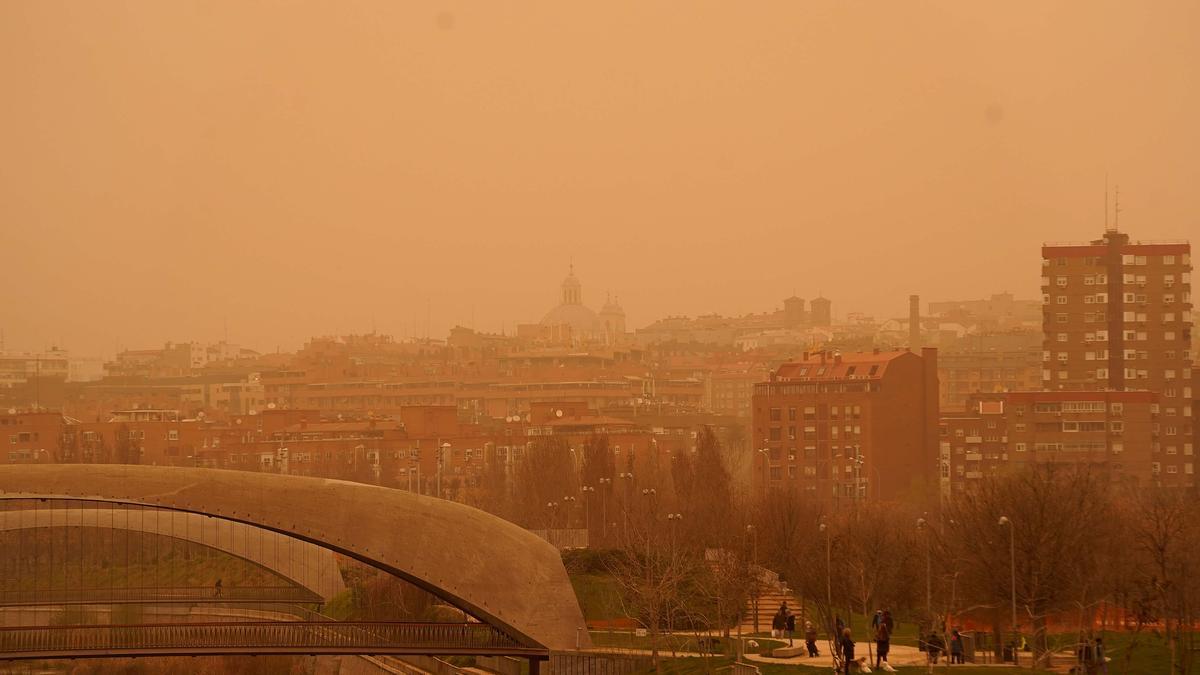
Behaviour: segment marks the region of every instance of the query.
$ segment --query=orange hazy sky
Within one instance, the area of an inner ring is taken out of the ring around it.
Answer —
[[[1105,175],[1121,187],[1122,228],[1143,239],[1191,238],[1200,212],[1200,4],[1192,0],[1044,2],[469,2],[241,2],[7,0],[0,3],[0,322],[9,349],[38,349],[56,342],[83,356],[180,340],[230,340],[263,350],[296,348],[309,335],[371,330],[439,335],[456,322],[490,331],[538,320],[553,304],[571,258],[584,285],[584,302],[598,308],[608,290],[619,296],[634,327],[668,314],[769,311],[790,293],[833,298],[835,310],[902,316],[909,292],[928,300],[980,296],[1003,290],[1037,298],[1040,242],[1090,238],[1102,231]]]

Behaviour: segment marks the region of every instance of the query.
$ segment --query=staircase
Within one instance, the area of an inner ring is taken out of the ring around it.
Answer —
[[[777,573],[762,568],[759,575],[757,612],[755,608],[755,597],[749,599],[743,612],[740,630],[743,634],[755,632],[755,617],[757,613],[758,632],[770,634],[773,617],[782,603],[786,602],[789,609],[796,613],[796,636],[802,636],[805,617],[800,612],[801,604],[784,582],[780,581]]]

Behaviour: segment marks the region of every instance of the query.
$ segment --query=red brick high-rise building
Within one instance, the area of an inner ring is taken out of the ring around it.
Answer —
[[[1193,451],[1192,320],[1190,243],[1184,242],[1140,242],[1112,229],[1100,239],[1078,244],[1047,244],[1042,248],[1044,317],[1043,386],[1050,391],[1112,390],[1117,391],[1149,391],[1158,395],[1157,418],[1152,450],[1166,473],[1168,465],[1179,471],[1167,458],[1189,456]]]
[[[755,449],[753,483],[756,493],[766,488],[805,490],[825,500],[873,499],[894,500],[930,494],[936,473],[938,450],[938,389],[936,349],[928,348],[917,354],[907,350],[854,353],[819,352],[805,355],[803,359],[781,365],[767,382],[756,385],[753,401],[752,445]]]

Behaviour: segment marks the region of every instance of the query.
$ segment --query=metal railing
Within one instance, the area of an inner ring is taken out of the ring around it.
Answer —
[[[81,604],[110,604],[219,603],[277,602],[282,603],[324,603],[323,597],[304,588],[292,586],[273,587],[228,587],[217,590],[212,587],[146,587],[68,588],[0,590],[0,606],[76,605]]]
[[[545,651],[527,647],[487,624],[439,624],[384,622],[301,621],[295,622],[240,621],[214,623],[0,627],[0,659],[69,657],[74,656],[128,654],[220,654],[224,653],[381,654],[539,654]]]

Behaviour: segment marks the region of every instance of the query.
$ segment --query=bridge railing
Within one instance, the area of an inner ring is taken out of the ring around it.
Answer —
[[[98,588],[56,588],[0,590],[0,606],[18,606],[82,604],[164,603],[238,603],[253,602],[322,603],[323,599],[319,595],[301,587],[289,586],[261,587],[242,587],[230,586],[217,590],[212,587],[120,587]]]
[[[106,625],[16,627],[0,627],[0,659],[7,653],[61,653],[107,651],[131,652],[163,650],[182,651],[252,650],[285,647],[298,650],[311,649],[316,652],[328,649],[378,651],[424,650],[434,653],[439,651],[522,649],[521,644],[487,624],[441,624],[321,621],[287,622],[256,621],[176,624]]]

